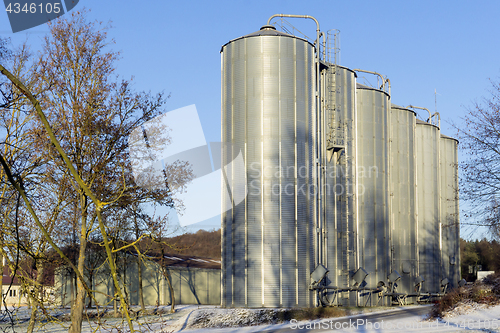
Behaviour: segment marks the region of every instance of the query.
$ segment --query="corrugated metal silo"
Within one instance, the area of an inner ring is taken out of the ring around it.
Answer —
[[[222,47],[222,138],[224,143],[241,147],[245,163],[244,179],[235,180],[245,184],[248,191],[247,197],[242,203],[222,214],[222,260],[223,306],[232,307],[307,307],[313,304],[313,293],[308,289],[311,271],[314,267],[313,223],[311,217],[312,204],[308,194],[311,177],[313,149],[312,134],[315,83],[314,78],[314,47],[305,40],[277,31],[273,27],[265,26],[259,31],[231,41]],[[225,166],[236,157],[237,151],[223,153],[222,161]],[[234,189],[234,179],[230,182],[229,191]],[[227,174],[236,174],[227,170]]]
[[[356,117],[357,127],[356,143],[357,147],[357,176],[358,236],[359,266],[365,269],[369,274],[366,280],[368,288],[375,288],[380,285],[387,285],[387,277],[390,273],[389,220],[389,181],[388,177],[389,159],[389,97],[386,92],[362,85],[357,84],[357,113]],[[362,304],[375,305],[378,301],[374,295],[367,295],[362,296]]]
[[[415,147],[416,116],[414,111],[392,104],[390,120],[391,141],[390,166],[390,179],[391,203],[392,211],[390,232],[391,237],[393,268],[402,276],[398,284],[397,292],[414,293],[415,279],[418,274],[418,265],[417,261],[418,255],[416,244],[417,227],[416,220],[416,180]]]
[[[458,163],[457,150],[458,140],[441,134],[440,143],[440,178],[441,182],[440,186],[441,200],[441,231],[442,253],[442,277],[448,278],[451,287],[457,287],[460,276],[460,268],[459,221],[458,190]]]
[[[416,136],[415,145],[416,149],[417,189],[417,229],[418,235],[417,240],[419,255],[419,275],[425,279],[421,291],[435,293],[440,292],[440,282],[441,278],[440,267],[440,192],[439,159],[440,152],[439,145],[440,131],[438,127],[432,124],[417,119],[416,128]]]
[[[352,70],[338,65],[329,64],[323,83],[325,95],[326,123],[327,174],[326,181],[326,231],[327,235],[326,254],[326,265],[329,270],[327,286],[337,286],[341,288],[351,287],[349,273],[356,269],[355,198],[354,194],[355,178],[355,133],[354,128],[356,75]],[[335,304],[349,305],[349,300],[342,297],[348,295],[340,293]],[[330,290],[328,297],[332,299],[334,295]]]

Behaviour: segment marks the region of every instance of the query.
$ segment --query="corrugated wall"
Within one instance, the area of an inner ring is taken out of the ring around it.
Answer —
[[[356,80],[354,72],[349,69],[339,66],[330,65],[324,79],[326,121],[327,161],[325,207],[325,215],[327,239],[326,250],[326,265],[329,270],[327,286],[350,287],[350,273],[356,266],[355,195],[355,128],[354,124],[355,110],[355,91]],[[349,305],[348,294],[339,294],[338,304]],[[328,292],[328,299],[332,300],[333,292]]]
[[[231,191],[223,198],[222,231],[222,274],[223,306],[272,307],[313,306],[315,292],[308,290],[311,272],[320,261],[330,270],[326,285],[342,288],[352,287],[352,273],[363,267],[369,274],[363,287],[375,288],[381,285],[389,286],[388,275],[395,270],[402,276],[395,291],[414,293],[415,279],[420,275],[426,279],[421,292],[440,292],[440,279],[448,276],[454,285],[458,275],[458,199],[453,197],[450,190],[457,182],[456,156],[443,156],[456,151],[456,147],[445,148],[448,143],[440,144],[439,127],[417,120],[413,111],[397,106],[390,107],[388,94],[380,90],[356,84],[355,74],[349,69],[322,62],[321,86],[318,91],[324,103],[320,110],[316,110],[314,52],[313,46],[301,39],[264,27],[261,31],[233,40],[222,47],[222,142],[233,147],[223,154],[223,165],[229,164],[241,150],[245,161],[244,170],[225,168]],[[315,164],[315,149],[320,146],[315,141],[317,113],[323,117],[323,136],[326,159],[325,195],[316,200],[314,193],[320,167]],[[339,296],[339,305],[370,305],[381,304],[379,299],[369,293],[342,292]],[[235,207],[231,206],[231,195],[243,189],[249,192],[244,201]],[[324,221],[324,234],[315,228],[316,221]],[[315,216],[315,205],[321,215]],[[447,226],[454,216],[453,226]],[[319,249],[320,240],[326,243]]]
[[[244,182],[248,191],[246,199],[235,207],[224,207],[222,217],[223,246],[222,251],[223,307],[246,307],[311,306],[312,296],[308,289],[310,272],[313,264],[313,246],[312,210],[309,192],[312,183],[310,175],[312,169],[312,130],[314,102],[314,48],[306,41],[277,33],[279,35],[250,36],[238,39],[225,45],[222,51],[222,143],[241,147],[244,152],[245,170],[243,177],[238,179],[233,177],[231,185]],[[223,154],[223,165],[227,164],[236,157],[234,152]],[[227,170],[228,175],[234,175],[235,171]],[[230,202],[225,197],[222,202]]]
[[[390,156],[391,170],[390,175],[391,207],[391,237],[393,268],[401,275],[401,279],[398,283],[397,292],[413,293],[418,270],[416,238],[417,233],[416,214],[416,180],[415,147],[416,116],[414,112],[404,108],[392,105],[390,118],[391,128]]]
[[[217,269],[185,268],[169,268],[174,289],[174,293],[176,304],[220,305],[221,301],[221,271]],[[157,264],[150,261],[150,263],[143,264],[143,295],[145,305],[166,305],[171,303],[170,293],[167,281],[163,276]],[[114,295],[114,287],[112,279],[109,274],[104,269],[97,272],[96,271],[92,289],[97,291],[94,295],[100,306],[112,305],[112,300],[108,295]],[[139,290],[137,266],[134,258],[128,266],[124,279],[130,301],[129,305],[139,305]],[[73,280],[62,274],[56,274],[55,282],[57,299],[59,303],[68,306],[71,304],[70,284]]]
[[[442,267],[443,277],[447,277],[450,282],[450,287],[456,287],[460,278],[460,271],[459,218],[458,195],[458,165],[457,146],[458,142],[455,139],[441,135],[440,142],[440,162],[441,182],[440,186],[441,200],[441,219],[442,241]]]
[[[358,85],[357,94],[357,136],[356,140],[357,148],[357,177],[358,231],[359,267],[363,267],[368,273],[366,280],[368,288],[375,288],[381,284],[387,285],[387,276],[390,272],[389,231],[389,193],[388,189],[389,183],[388,175],[389,169],[389,106],[388,95],[382,91]],[[362,298],[362,304],[372,305],[378,300],[365,294]]]
[[[440,282],[441,278],[440,265],[441,256],[440,251],[440,184],[439,161],[440,156],[439,142],[440,132],[438,127],[421,121],[417,121],[416,128],[416,140],[415,145],[416,149],[417,175],[417,226],[418,236],[417,240],[419,255],[419,273],[425,280],[422,288],[422,292],[431,292],[435,293],[440,291]]]

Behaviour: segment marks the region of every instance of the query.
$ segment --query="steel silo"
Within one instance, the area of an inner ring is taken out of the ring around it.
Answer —
[[[389,223],[389,181],[388,177],[389,161],[389,95],[384,91],[357,84],[356,96],[357,100],[356,130],[357,162],[357,179],[356,188],[358,213],[357,218],[358,227],[357,231],[359,266],[365,269],[369,275],[366,279],[366,288],[375,288],[379,286],[387,286],[387,277],[390,272]],[[373,305],[378,302],[375,295],[361,294],[363,304]]]
[[[314,119],[315,66],[313,45],[306,40],[277,31],[271,26],[265,26],[259,31],[233,40],[222,47],[222,142],[240,147],[244,157],[245,170],[236,182],[243,183],[248,191],[244,201],[222,214],[222,305],[229,307],[305,307],[313,305],[313,292],[309,291],[310,273],[314,266],[313,222],[311,218],[312,203],[309,194],[311,182],[310,172],[313,168],[313,145],[312,134]],[[222,161],[224,166],[236,157],[235,150],[223,153]],[[234,188],[234,178],[228,185],[229,194]],[[222,202],[232,202],[226,196]],[[228,174],[236,174],[227,170]]]
[[[440,292],[440,282],[441,278],[440,265],[441,256],[440,251],[440,188],[439,165],[440,151],[439,147],[440,139],[440,131],[438,127],[432,124],[417,119],[416,128],[416,138],[415,145],[416,149],[417,189],[417,230],[418,234],[417,241],[419,254],[419,275],[425,279],[421,291],[435,293]]]
[[[392,104],[390,120],[391,141],[390,150],[390,179],[391,205],[392,210],[390,231],[391,237],[393,267],[401,276],[396,292],[409,293],[414,293],[415,279],[418,273],[416,238],[417,234],[416,213],[416,180],[415,147],[416,115],[412,110]]]
[[[458,167],[457,150],[458,140],[441,134],[440,143],[440,176],[441,212],[441,232],[442,254],[442,278],[448,278],[451,287],[456,287],[460,278],[460,271],[459,218],[458,195]]]
[[[325,115],[326,165],[327,169],[325,198],[326,250],[325,264],[329,271],[326,286],[336,286],[342,289],[352,287],[349,273],[357,268],[356,264],[355,203],[354,189],[355,183],[355,112],[356,74],[350,69],[335,64],[329,64],[322,81],[325,104]],[[340,293],[334,304],[349,305],[349,299],[347,294]],[[327,295],[328,300],[333,300],[334,292],[330,290]]]

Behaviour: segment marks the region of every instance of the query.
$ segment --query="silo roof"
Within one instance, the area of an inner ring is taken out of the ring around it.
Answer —
[[[439,127],[437,125],[421,120],[417,118],[416,121],[417,124],[423,124],[431,126],[433,126],[439,129]],[[444,134],[440,134],[440,137],[446,139],[454,140],[458,142],[459,142],[458,139],[453,138],[445,135]],[[393,106],[394,108],[394,103]]]
[[[357,73],[353,70],[347,67],[340,65],[337,64],[336,67],[339,68],[349,71],[353,73],[355,77],[357,77]],[[328,62],[322,59],[321,61],[320,59],[320,64],[326,67],[333,67],[335,64]]]
[[[371,90],[383,93],[390,97],[388,93],[380,89],[379,89],[365,85],[358,83],[356,83],[356,88],[358,89]]]
[[[411,112],[415,114],[416,116],[416,112],[414,110],[401,106],[391,103],[391,108],[399,109]]]
[[[338,67],[349,71],[353,73],[354,73],[355,77],[356,77],[358,76],[356,72],[353,70],[347,67],[339,65],[335,65]]]
[[[302,38],[289,34],[276,30],[275,26],[269,25],[264,25],[260,30],[231,40],[225,44],[221,46],[221,53],[224,46],[225,46],[234,41],[242,39],[251,37],[266,36],[279,36],[284,37],[295,38],[304,41],[308,43],[312,46],[314,47],[314,45],[306,39]]]
[[[439,127],[437,125],[421,120],[417,118],[416,120],[416,124],[421,124],[431,126],[433,126],[439,129]]]
[[[457,141],[458,144],[459,140],[455,138],[447,136],[443,134],[439,135],[442,137],[440,138],[453,140]]]

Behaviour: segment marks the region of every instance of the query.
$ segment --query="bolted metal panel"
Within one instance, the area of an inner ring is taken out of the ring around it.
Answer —
[[[366,279],[367,287],[375,288],[382,283],[387,286],[387,277],[390,271],[389,224],[389,193],[388,189],[389,183],[388,175],[389,163],[389,105],[388,96],[385,92],[357,84],[357,113],[356,117],[357,127],[356,143],[357,147],[357,167],[358,241],[358,246],[360,259],[359,266],[364,268],[369,274]],[[367,295],[361,297],[363,303],[368,302],[377,302],[376,297],[371,297]]]
[[[441,264],[442,274],[441,278],[448,278],[450,283],[449,288],[457,287],[460,279],[460,267],[459,258],[460,254],[459,239],[459,218],[458,195],[458,169],[457,148],[458,142],[454,139],[441,134],[440,143],[440,183],[441,205],[441,237],[442,251]]]
[[[230,194],[224,194],[223,203],[230,206],[223,207],[222,222],[223,233],[222,256],[222,305],[229,307],[273,307],[312,306],[312,292],[308,290],[310,273],[313,267],[313,231],[309,208],[309,172],[312,168],[312,121],[314,105],[314,50],[312,45],[304,40],[281,33],[264,30],[232,41],[222,47],[222,139],[224,144],[231,144],[233,149],[223,150],[222,162],[225,166],[236,157],[240,149],[243,153],[245,169],[243,174],[227,169],[229,193],[240,188],[242,182],[247,191],[246,199],[235,207],[231,206]]]
[[[398,283],[397,292],[414,293],[415,279],[418,275],[416,237],[417,233],[416,214],[416,179],[415,146],[416,117],[414,111],[392,104],[390,116],[390,129],[391,133],[390,152],[390,163],[391,219],[390,231],[391,239],[391,253],[393,269],[401,273],[401,279]]]
[[[419,273],[425,280],[421,292],[440,292],[440,282],[441,278],[440,265],[440,193],[439,160],[440,156],[439,141],[440,133],[439,128],[429,123],[417,120],[416,127],[416,139],[415,143],[416,151],[417,187],[417,212],[418,236],[417,240],[419,255]]]

